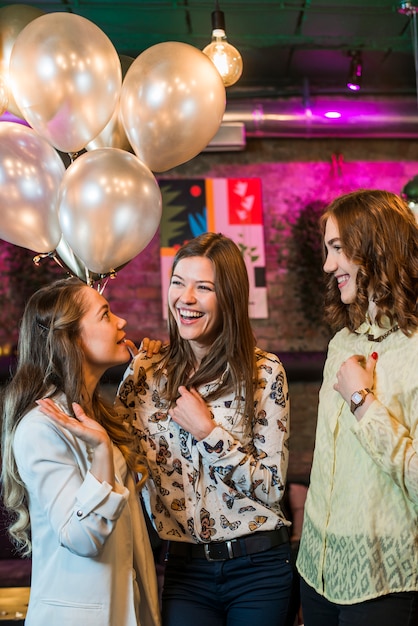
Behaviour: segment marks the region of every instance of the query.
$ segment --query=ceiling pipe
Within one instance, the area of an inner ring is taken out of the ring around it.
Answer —
[[[325,138],[329,137],[356,138],[396,138],[413,139],[418,138],[418,110],[416,98],[411,96],[396,96],[392,97],[370,96],[353,97],[311,96],[308,107],[305,106],[301,98],[259,98],[228,101],[223,120],[225,124],[244,123],[246,138]]]

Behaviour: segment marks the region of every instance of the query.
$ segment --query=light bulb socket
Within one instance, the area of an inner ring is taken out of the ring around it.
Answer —
[[[219,29],[225,31],[225,19],[224,12],[218,9],[217,9],[211,13],[212,25],[212,30]]]

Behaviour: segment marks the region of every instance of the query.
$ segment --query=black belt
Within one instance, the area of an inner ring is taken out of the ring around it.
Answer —
[[[200,559],[205,558],[209,561],[221,561],[266,551],[289,541],[289,532],[287,526],[281,526],[279,529],[270,531],[258,531],[253,534],[230,540],[221,542],[216,542],[193,544],[192,543],[169,541],[167,552],[169,555],[182,556],[191,559],[196,558]]]

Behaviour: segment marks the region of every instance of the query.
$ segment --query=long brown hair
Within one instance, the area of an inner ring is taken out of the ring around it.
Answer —
[[[205,233],[186,243],[176,254],[172,268],[172,275],[180,259],[194,257],[206,257],[212,261],[215,272],[215,291],[221,315],[221,321],[219,333],[212,345],[210,351],[202,361],[199,368],[195,372],[193,354],[189,343],[180,336],[176,322],[171,312],[168,312],[169,346],[156,375],[157,385],[161,382],[163,368],[167,375],[167,383],[161,394],[171,403],[178,398],[178,386],[186,384],[191,387],[198,387],[212,382],[222,376],[222,385],[211,392],[205,399],[215,399],[228,390],[235,389],[238,405],[238,409],[242,408],[245,416],[252,418],[254,402],[253,398],[256,375],[255,355],[254,351],[255,341],[249,317],[249,282],[245,263],[237,245],[229,238],[221,234]]]
[[[354,302],[347,305],[342,302],[335,278],[332,274],[328,275],[325,299],[325,313],[328,323],[335,328],[348,327],[352,332],[364,321],[371,298],[376,304],[376,323],[381,326],[384,317],[388,317],[392,324],[396,322],[404,334],[411,335],[418,327],[417,293],[418,289],[418,224],[412,211],[400,197],[390,192],[379,190],[360,190],[339,197],[332,202],[321,217],[322,232],[324,236],[327,219],[331,217],[337,222],[343,252],[348,258],[359,266],[357,277],[357,295]]]
[[[83,291],[90,288],[77,278],[59,280],[39,290],[29,299],[24,312],[20,330],[18,348],[18,361],[15,374],[2,393],[2,492],[4,504],[15,518],[8,531],[25,555],[32,550],[28,531],[30,523],[24,484],[19,475],[13,453],[13,441],[16,428],[25,414],[34,407],[37,399],[56,391],[65,394],[69,410],[75,401],[85,408],[86,398],[83,373],[84,352],[78,339],[80,335],[80,321],[86,311],[86,306]],[[134,441],[111,407],[101,397],[97,387],[90,401],[95,419],[106,429],[112,442],[119,447],[130,470],[142,472],[144,482],[146,474],[142,459],[135,448]]]

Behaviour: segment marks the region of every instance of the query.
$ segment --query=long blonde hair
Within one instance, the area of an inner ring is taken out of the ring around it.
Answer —
[[[69,408],[74,401],[84,406],[86,397],[83,374],[83,364],[84,354],[78,338],[80,334],[80,321],[86,311],[83,290],[92,288],[75,278],[59,280],[37,291],[28,301],[21,323],[18,348],[18,362],[14,376],[2,392],[2,432],[1,449],[2,465],[1,476],[3,501],[12,518],[9,533],[23,555],[29,555],[31,551],[30,523],[25,486],[19,474],[13,452],[13,443],[16,427],[26,413],[36,406],[35,401],[54,390],[65,395]],[[143,485],[146,475],[143,459],[135,445],[134,440],[111,407],[101,397],[97,387],[91,400],[94,417],[107,431],[111,440],[121,451],[130,470],[142,473],[142,478],[138,486]]]

